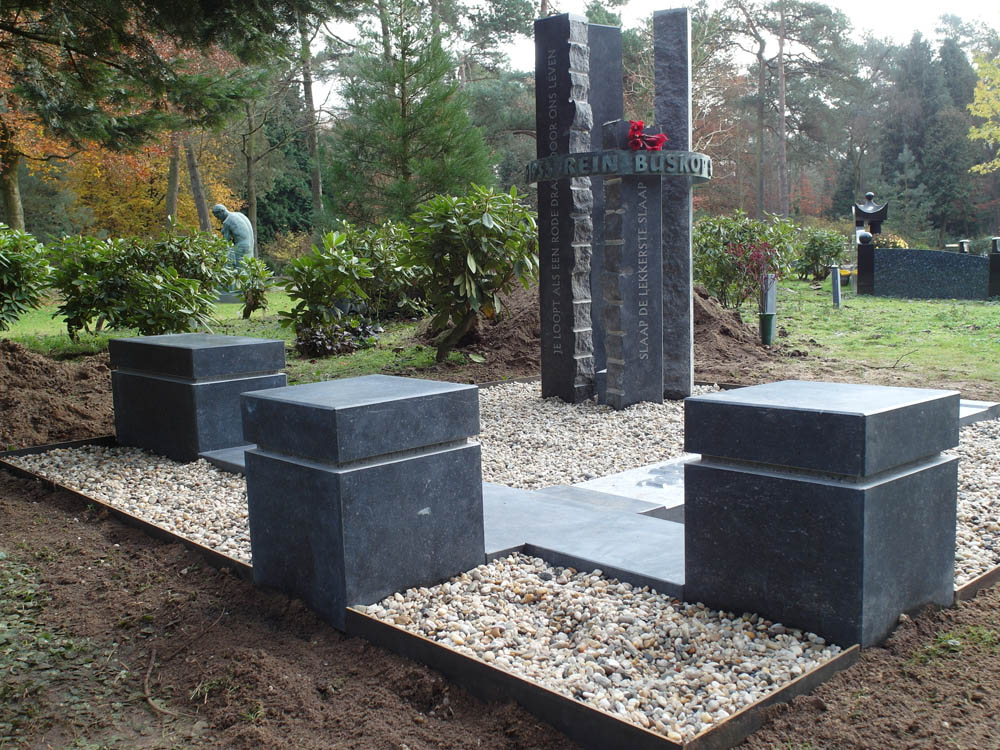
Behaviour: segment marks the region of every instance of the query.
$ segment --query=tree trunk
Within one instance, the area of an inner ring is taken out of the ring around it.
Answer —
[[[310,183],[312,199],[313,229],[317,229],[323,213],[321,169],[318,154],[318,132],[314,102],[309,29],[305,19],[300,13],[298,20],[300,39],[300,60],[302,75],[303,92],[306,112],[306,137],[310,163]]]
[[[549,5],[548,0],[540,0],[540,4],[539,17],[544,18],[549,15]]]
[[[20,153],[10,148],[0,149],[0,198],[3,204],[6,223],[11,229],[25,231],[24,215],[19,186],[19,169],[22,157]]]
[[[779,16],[778,85],[778,151],[777,162],[779,189],[779,212],[781,216],[788,217],[790,212],[790,198],[787,153],[787,141],[785,71],[784,66],[785,24],[784,3],[779,4]]]
[[[763,56],[763,46],[757,52],[758,70],[757,131],[756,175],[757,181],[756,190],[757,208],[756,213],[758,220],[764,217],[765,170],[764,159],[765,113],[766,62]]]
[[[383,54],[383,58],[388,65],[392,59],[388,10],[385,6],[384,0],[377,0],[377,8],[379,17],[381,32],[381,41]]]
[[[248,134],[244,139],[244,146],[243,150],[246,160],[246,171],[248,216],[253,230],[254,244],[256,245],[257,229],[256,162],[257,158],[254,147],[254,141],[256,133],[255,112],[255,105],[251,102],[246,105]],[[252,251],[252,255],[256,257],[256,246]]]
[[[196,155],[189,138],[185,136],[183,140],[186,155],[192,194],[198,213],[200,231],[211,232],[212,230],[208,205],[208,201],[201,176]]]
[[[444,362],[448,355],[472,329],[477,321],[478,313],[474,310],[470,310],[456,327],[450,331],[444,333],[438,337],[437,341],[436,362]]]
[[[165,199],[166,217],[166,224],[168,229],[177,222],[177,213],[179,186],[179,179],[181,151],[180,134],[171,132],[170,139],[170,146],[168,170],[168,179]]]

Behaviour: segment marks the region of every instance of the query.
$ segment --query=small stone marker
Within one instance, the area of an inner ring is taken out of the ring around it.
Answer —
[[[957,492],[957,459],[940,453],[958,444],[959,393],[952,391],[799,381],[785,381],[690,398],[685,401],[685,451],[702,453],[702,460],[685,465],[685,599],[728,610],[758,612],[767,618],[812,631],[842,646],[877,644],[894,628],[900,614],[927,604],[950,605],[953,599]]]
[[[244,445],[240,408],[240,393],[286,386],[286,376],[280,372],[285,366],[284,341],[195,333],[114,339],[109,340],[116,433],[118,444],[142,448],[181,461],[194,461],[204,452]]]
[[[300,597],[337,628],[344,629],[344,607],[372,603],[405,588],[436,583],[485,562],[480,447],[467,439],[479,432],[478,389],[474,386],[376,375],[243,394],[243,415],[246,440],[259,446],[246,452],[246,474],[254,581]]]

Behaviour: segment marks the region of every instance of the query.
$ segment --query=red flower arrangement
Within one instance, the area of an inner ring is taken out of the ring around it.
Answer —
[[[668,137],[664,134],[659,134],[653,135],[643,134],[644,125],[644,121],[630,121],[630,126],[628,134],[628,142],[632,151],[643,150],[658,151],[662,149],[663,144],[668,141]]]

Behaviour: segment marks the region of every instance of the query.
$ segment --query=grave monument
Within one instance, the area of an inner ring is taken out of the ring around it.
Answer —
[[[711,178],[711,159],[689,151],[691,135],[690,80],[690,18],[686,8],[654,13],[655,102],[657,126],[668,136],[663,150],[646,150],[642,142],[627,138],[622,119],[620,29],[588,24],[584,18],[567,13],[535,21],[537,157],[528,167],[528,180],[539,184],[539,233],[542,395],[576,403],[596,395],[618,409],[636,402],[690,396],[693,381],[693,331],[691,285],[691,183]],[[601,82],[592,94],[591,79]]]

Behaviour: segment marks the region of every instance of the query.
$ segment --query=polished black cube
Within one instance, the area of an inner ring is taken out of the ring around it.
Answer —
[[[245,437],[261,446],[245,453],[254,582],[300,597],[336,627],[343,628],[345,607],[372,603],[408,587],[434,584],[485,562],[480,447],[467,439],[479,431],[477,387],[387,376],[368,376],[244,394]]]
[[[701,460],[685,464],[685,599],[728,610],[758,612],[766,617],[815,632],[841,645],[878,643],[892,630],[900,614],[927,604],[948,605],[953,599],[958,459],[940,454],[958,443],[958,396],[956,392],[833,383],[786,381],[686,399],[685,449],[703,454]]]
[[[285,366],[283,341],[194,333],[115,339],[109,342],[116,433],[118,444],[142,448],[180,461],[195,461],[202,452],[222,449],[244,444],[239,396],[245,392],[286,386],[286,376],[279,371]]]

